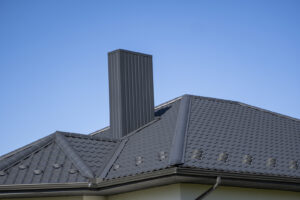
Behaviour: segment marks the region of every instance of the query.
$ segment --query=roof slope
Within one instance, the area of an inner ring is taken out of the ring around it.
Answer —
[[[174,135],[174,129],[176,124],[178,109],[181,101],[180,99],[172,103],[167,105],[160,108],[156,113],[156,119],[151,123],[150,123],[143,128],[132,133],[123,139],[127,140],[126,144],[122,150],[118,157],[114,162],[113,165],[108,174],[105,178],[109,179],[114,178],[126,176],[166,168],[168,165],[170,152],[172,143],[172,139]]]
[[[278,114],[250,106],[237,102],[193,96],[191,99],[191,104],[188,127],[186,135],[186,146],[184,158],[184,166],[191,167],[214,170],[219,170],[231,172],[248,173],[270,175],[296,177],[300,178],[300,171],[298,168],[300,157],[300,121]]]
[[[90,177],[91,178],[95,177],[98,172],[105,166],[106,162],[113,152],[115,147],[118,145],[118,141],[105,139],[72,133],[56,132],[39,141],[26,149],[4,158],[0,160],[0,185],[11,184],[23,184],[46,183],[88,182]]]
[[[155,113],[155,120],[136,130],[119,140],[112,139],[109,127],[88,135],[58,132],[0,158],[0,185],[13,184],[88,182],[92,179],[109,180],[163,169],[175,166],[201,169],[227,173],[242,173],[250,175],[268,175],[292,178],[300,178],[299,162],[300,158],[300,121],[292,118],[250,106],[237,102],[197,96],[186,95],[157,107]]]

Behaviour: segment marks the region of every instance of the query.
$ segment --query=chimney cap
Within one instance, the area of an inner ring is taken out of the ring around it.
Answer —
[[[108,54],[119,52],[123,52],[133,54],[140,55],[149,56],[153,57],[152,56],[151,54],[142,53],[128,50],[122,49],[118,49],[108,52]]]

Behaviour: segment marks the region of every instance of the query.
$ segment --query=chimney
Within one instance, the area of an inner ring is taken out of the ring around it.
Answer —
[[[145,54],[119,49],[108,53],[109,83],[110,114],[110,126],[111,132],[114,138],[120,138],[135,130],[148,123],[154,119],[154,101],[153,80],[152,57],[153,56]]]

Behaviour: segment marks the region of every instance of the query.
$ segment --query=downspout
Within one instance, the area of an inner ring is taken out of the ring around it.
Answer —
[[[218,176],[214,185],[210,188],[195,199],[196,200],[201,200],[203,199],[218,187],[221,182],[221,178],[222,177]]]

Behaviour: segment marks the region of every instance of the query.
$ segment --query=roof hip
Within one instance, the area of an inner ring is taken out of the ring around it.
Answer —
[[[190,95],[184,95],[181,100],[176,122],[175,131],[172,143],[170,152],[169,165],[175,165],[182,164],[184,161],[183,157],[184,155],[185,137],[187,129],[189,114],[190,109],[191,97]]]
[[[62,134],[58,132],[56,132],[55,137],[55,141],[62,150],[66,155],[73,163],[78,169],[83,176],[90,178],[94,178],[94,175],[92,171],[84,162],[71,146]]]

